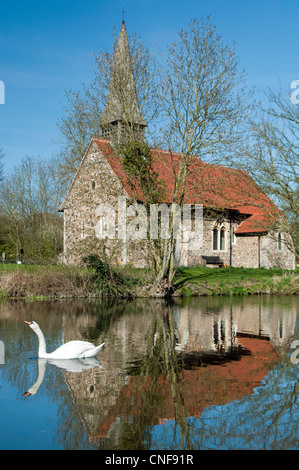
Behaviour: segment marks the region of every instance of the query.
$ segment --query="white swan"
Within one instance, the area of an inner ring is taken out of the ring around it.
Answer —
[[[57,359],[69,359],[94,357],[104,345],[104,343],[96,347],[91,342],[81,341],[77,340],[66,343],[51,353],[46,353],[46,345],[44,336],[42,331],[37,323],[33,321],[25,321],[33,330],[37,334],[39,341],[38,357],[42,358]]]
[[[23,397],[27,396],[31,396],[36,394],[44,379],[46,368],[47,363],[54,365],[59,368],[66,370],[73,373],[80,373],[88,369],[91,369],[95,367],[102,369],[103,367],[96,357],[90,357],[92,358],[72,359],[67,359],[69,360],[38,358],[38,376],[36,381],[23,395]]]

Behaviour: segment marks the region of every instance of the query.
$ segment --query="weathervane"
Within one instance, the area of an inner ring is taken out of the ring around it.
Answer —
[[[125,13],[124,4],[124,0],[123,1],[123,12],[122,10],[123,17],[123,21],[121,22],[125,23],[124,18]]]

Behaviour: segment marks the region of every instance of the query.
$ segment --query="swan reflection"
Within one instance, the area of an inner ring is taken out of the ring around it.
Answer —
[[[73,373],[80,373],[86,370],[91,369],[97,367],[102,369],[103,367],[96,357],[90,357],[92,358],[72,359],[52,359],[38,358],[38,376],[36,381],[22,396],[31,396],[36,394],[43,381],[46,369],[47,363],[54,365],[59,368]]]

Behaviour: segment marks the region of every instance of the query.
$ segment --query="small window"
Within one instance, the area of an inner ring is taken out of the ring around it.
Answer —
[[[236,244],[236,236],[233,230],[231,233],[231,244],[234,245]]]
[[[282,338],[283,338],[283,323],[282,319],[280,319],[279,330],[279,337]]]
[[[213,231],[213,250],[217,250],[218,248],[218,230],[215,228]]]
[[[280,232],[278,235],[278,250],[281,250],[282,248],[282,237]]]
[[[82,239],[86,238],[85,223],[83,219],[81,222],[81,237]]]
[[[220,231],[220,250],[225,250],[225,231],[223,227]]]
[[[224,341],[225,339],[225,323],[222,319],[220,325],[221,340]]]
[[[95,181],[91,181],[91,189],[95,189]]]

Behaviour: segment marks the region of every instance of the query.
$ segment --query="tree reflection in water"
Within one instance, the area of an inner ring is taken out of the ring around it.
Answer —
[[[36,338],[26,333],[22,322],[30,312],[46,332],[49,350],[73,338],[106,342],[105,349],[98,357],[103,366],[77,372],[48,363],[36,396],[23,398],[24,406],[35,405],[38,415],[46,413],[48,403],[56,405],[54,437],[49,447],[65,449],[165,449],[294,448],[298,437],[298,367],[290,362],[290,345],[297,336],[298,298],[255,298],[247,299],[177,299],[172,302],[140,299],[132,302],[108,302],[14,303],[0,304],[0,332],[6,347],[5,363],[0,370],[2,383],[15,384],[19,389],[19,397],[37,381]],[[22,423],[22,432],[30,434],[34,419]],[[20,405],[12,398],[12,406]]]
[[[163,388],[170,386],[172,403],[166,405],[173,408],[173,415],[179,434],[180,448],[185,449],[192,449],[189,437],[189,429],[184,402],[184,397],[180,381],[180,370],[182,366],[178,360],[178,355],[175,349],[176,344],[174,326],[172,315],[172,311],[169,306],[165,306],[164,311],[159,314],[155,315],[150,327],[148,334],[147,348],[145,356],[129,368],[128,372],[136,377],[136,380],[132,381],[133,387],[131,395],[132,399],[132,404],[140,403],[137,418],[132,426],[129,425],[129,417],[124,425],[124,429],[120,432],[121,437],[118,445],[120,449],[134,449],[151,448],[151,434],[150,429],[154,416],[159,416],[159,409],[161,405],[161,401],[165,401],[167,398],[163,393]]]
[[[227,399],[239,398],[241,393],[251,393],[253,386],[243,387],[238,382],[236,390],[229,390],[234,387],[225,375],[214,373],[213,366],[237,363],[241,360],[242,356],[250,356],[250,350],[236,342],[232,311],[230,317],[230,334],[227,339],[222,330],[222,338],[214,337],[215,346],[209,350],[202,350],[184,351],[178,340],[172,305],[164,305],[163,309],[154,314],[147,333],[147,346],[145,354],[140,358],[132,363],[127,369],[130,378],[128,384],[121,390],[116,403],[105,418],[98,430],[98,435],[102,436],[101,445],[116,449],[143,449],[158,448],[160,444],[153,441],[152,432],[153,426],[169,423],[171,427],[171,442],[167,442],[167,448],[175,448],[189,450],[197,447],[191,435],[193,427],[187,417],[194,416],[199,416],[204,408],[214,403],[226,403]],[[273,358],[265,357],[266,361],[256,378],[264,376],[269,366],[268,362],[273,362]],[[237,381],[236,376],[240,371],[231,367],[232,379]],[[252,362],[245,374],[255,368],[256,364]],[[108,426],[110,432],[103,435],[103,429]]]

